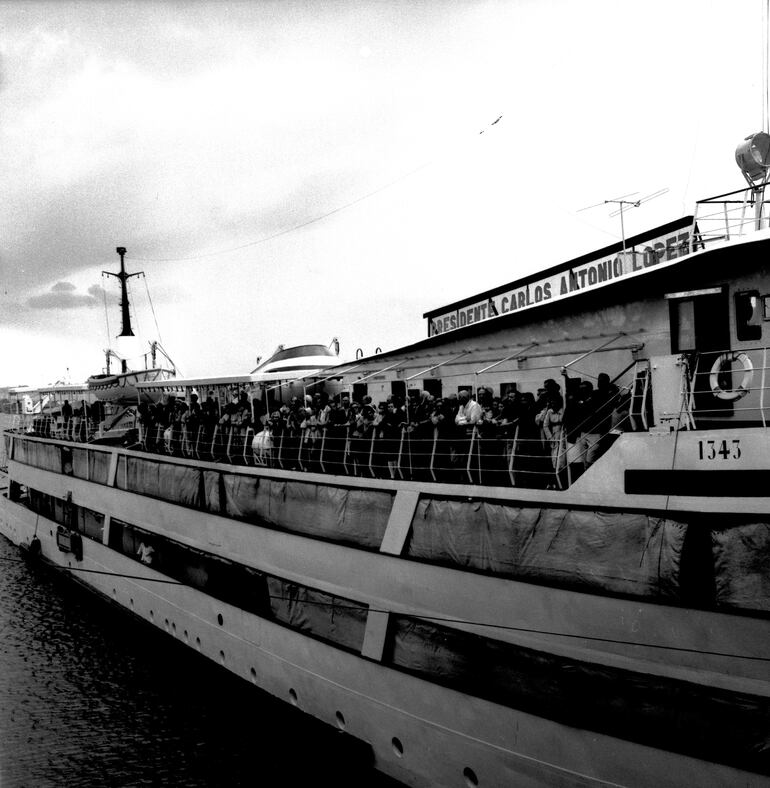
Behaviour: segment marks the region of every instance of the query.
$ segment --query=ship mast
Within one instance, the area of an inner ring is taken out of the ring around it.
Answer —
[[[122,329],[118,337],[131,337],[135,336],[132,330],[131,325],[127,282],[131,277],[140,276],[144,272],[139,272],[130,274],[125,271],[124,257],[126,253],[126,248],[117,246],[116,251],[120,257],[120,270],[118,273],[103,271],[104,275],[116,277],[120,281],[121,289],[121,303]],[[127,365],[125,359],[121,359],[121,372],[127,372]]]

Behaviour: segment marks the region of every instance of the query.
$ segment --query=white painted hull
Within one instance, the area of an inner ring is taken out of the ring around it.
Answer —
[[[767,785],[765,777],[547,720],[425,681],[324,643],[220,601],[190,587],[151,582],[166,576],[87,538],[82,563],[56,549],[56,524],[0,496],[0,533],[19,545],[29,544],[34,534],[40,538],[43,559],[67,572],[72,567],[108,573],[75,573],[78,580],[266,691],[372,745],[376,767],[410,786],[467,785],[469,768],[478,779],[478,785],[506,786],[599,785],[656,786]],[[404,609],[461,620],[495,622],[514,621],[526,630],[593,633],[618,641],[651,642],[673,630],[696,651],[762,653],[770,636],[769,624],[726,615],[589,595],[465,573],[460,584],[457,570],[413,562],[229,520],[10,461],[12,477],[59,496],[72,492],[74,501],[101,511],[131,512],[132,518],[171,538],[332,593],[365,600],[374,608]],[[717,680],[730,689],[752,691],[766,682],[766,668],[760,663],[731,664],[720,657],[682,651],[676,660],[659,650],[619,644],[612,645],[532,633],[498,632],[497,637],[630,669],[643,669],[692,680]]]

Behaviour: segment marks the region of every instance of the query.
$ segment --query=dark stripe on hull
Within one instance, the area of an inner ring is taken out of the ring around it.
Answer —
[[[711,471],[689,470],[625,470],[625,494],[697,496],[708,497],[767,497],[770,493],[770,470],[721,470]]]

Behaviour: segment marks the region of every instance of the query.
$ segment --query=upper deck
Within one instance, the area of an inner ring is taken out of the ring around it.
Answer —
[[[680,431],[765,428],[769,415],[766,398],[770,315],[770,229],[748,190],[702,201],[693,215],[598,251],[531,277],[427,314],[432,324],[449,326],[410,346],[327,368],[156,382],[172,406],[159,413],[145,414],[133,436],[143,448],[184,457],[373,477],[520,487],[567,489],[625,433],[676,433]],[[344,404],[344,417],[331,419],[323,405],[343,393],[355,403],[384,407],[367,417],[360,407]],[[190,403],[192,393],[212,399],[206,417],[184,418],[173,401]],[[458,421],[459,399],[465,391],[480,404],[474,417]],[[477,308],[480,316],[452,329],[448,314],[474,316]],[[249,417],[236,416],[235,401],[245,393]],[[32,427],[37,434],[60,436],[39,418]],[[387,418],[389,402],[395,403],[396,416]],[[490,302],[500,314],[490,315]]]

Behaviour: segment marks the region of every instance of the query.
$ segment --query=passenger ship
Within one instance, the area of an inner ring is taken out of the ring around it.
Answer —
[[[698,202],[697,213],[532,276],[426,313],[428,336],[417,344],[330,367],[196,381],[144,381],[135,385],[186,398],[212,390],[220,401],[244,390],[267,411],[319,389],[377,401],[418,390],[448,397],[459,391],[535,391],[545,379],[556,380],[566,398],[562,420],[568,421],[574,382],[609,374],[618,406],[598,460],[580,469],[565,429],[551,445],[511,424],[505,435],[489,438],[479,424],[421,435],[407,427],[392,443],[390,467],[380,464],[377,432],[356,460],[347,441],[337,464],[323,429],[311,457],[303,441],[275,435],[267,453],[252,452],[252,429],[223,422],[184,438],[170,451],[146,434],[123,446],[64,439],[22,425],[5,433],[8,487],[0,502],[0,531],[22,548],[253,684],[367,744],[376,767],[402,783],[415,786],[665,786],[768,785],[770,775],[770,508],[766,328],[770,319],[770,236],[763,201],[770,136],[749,137],[736,154],[748,181],[746,189]]]

